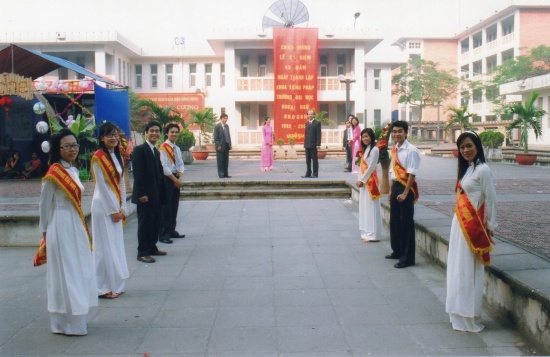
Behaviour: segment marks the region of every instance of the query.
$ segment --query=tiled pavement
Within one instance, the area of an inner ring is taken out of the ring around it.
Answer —
[[[54,335],[50,333],[45,297],[45,267],[32,268],[33,248],[0,248],[0,356],[138,356],[147,353],[152,356],[350,356],[531,355],[535,353],[513,329],[484,314],[483,319],[488,329],[479,334],[453,332],[444,311],[445,281],[444,271],[418,255],[416,267],[398,270],[382,257],[389,251],[387,231],[379,244],[363,244],[357,237],[357,205],[349,200],[319,199],[268,200],[184,201],[180,205],[179,228],[188,236],[170,245],[160,244],[169,253],[153,264],[141,264],[135,260],[137,218],[132,215],[124,231],[130,274],[126,293],[116,300],[104,300],[89,314],[89,336],[75,338]],[[541,209],[548,208],[550,171],[545,168],[523,168],[510,164],[491,163],[501,203],[499,214],[501,228],[510,220],[506,214],[540,217]],[[442,211],[450,207],[455,163],[452,159],[424,157],[420,181],[422,202]],[[298,180],[304,165],[299,161],[276,162],[274,173],[260,173],[254,161],[232,160],[230,166],[231,180],[264,179]],[[213,159],[188,165],[185,177],[187,181],[206,180],[218,181]],[[321,179],[345,179],[352,182],[355,178],[342,172],[341,159],[321,161]],[[3,180],[0,185],[2,204],[19,205],[3,194],[23,187],[7,188]],[[547,219],[538,219],[524,227],[534,232],[548,224]],[[515,182],[519,187],[501,191],[499,187]],[[532,184],[539,185],[542,192],[528,193]]]

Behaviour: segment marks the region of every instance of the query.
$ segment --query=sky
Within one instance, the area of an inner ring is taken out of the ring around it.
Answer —
[[[0,32],[104,31],[115,30],[139,46],[145,48],[163,48],[173,46],[174,37],[185,37],[186,46],[195,47],[209,46],[205,41],[212,32],[262,29],[262,20],[268,9],[277,0],[154,0],[148,4],[142,0],[96,0],[88,2],[81,0],[51,0],[47,1],[27,0],[0,0],[0,4],[4,3],[0,25]],[[429,36],[451,36],[479,22],[511,4],[526,2],[520,0],[334,0],[301,0],[310,13],[308,26],[327,29],[364,30],[376,37],[392,40],[402,37]],[[361,13],[354,24],[354,15],[357,11]]]

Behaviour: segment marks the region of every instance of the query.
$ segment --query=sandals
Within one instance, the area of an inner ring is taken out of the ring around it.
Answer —
[[[112,299],[118,298],[121,294],[122,296],[123,292],[115,293],[109,292],[98,296],[101,298]]]

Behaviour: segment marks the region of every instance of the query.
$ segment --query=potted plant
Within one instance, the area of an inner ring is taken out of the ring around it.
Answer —
[[[181,130],[175,143],[180,149],[182,152],[182,157],[185,164],[191,164],[193,161],[193,156],[190,150],[195,144],[195,136],[191,131],[186,128]]]
[[[475,130],[475,125],[471,124],[469,120],[474,114],[468,112],[468,107],[469,106],[465,105],[459,108],[455,107],[450,107],[446,110],[451,112],[448,117],[449,117],[447,124],[443,130],[448,133],[450,129],[458,125],[462,131],[471,130]],[[457,158],[458,156],[458,149],[453,147],[452,152],[454,157]]]
[[[278,147],[275,148],[274,154],[274,158],[277,159],[285,159],[286,157],[285,150],[283,147],[284,143],[284,139],[283,138],[279,138],[276,140]]]
[[[188,124],[196,124],[199,128],[200,131],[199,136],[199,146],[193,150],[193,157],[197,160],[203,160],[207,159],[209,153],[203,145],[203,140],[207,141],[210,134],[213,130],[217,117],[212,108],[207,107],[199,111],[189,110],[188,113],[191,117]]]
[[[546,114],[545,110],[536,108],[535,103],[540,94],[535,90],[527,99],[524,104],[520,102],[515,103],[505,109],[505,112],[517,115],[516,119],[506,127],[510,131],[515,128],[519,128],[520,134],[520,144],[524,149],[524,153],[516,153],[516,160],[519,165],[533,165],[536,160],[536,154],[528,154],[528,141],[529,131],[532,129],[537,139],[542,133],[542,129],[541,118]]]
[[[294,148],[295,143],[295,139],[293,138],[289,138],[289,148],[288,148],[286,157],[289,159],[297,159],[297,154],[295,146]]]
[[[334,121],[333,121],[327,117],[328,113],[325,111],[321,111],[315,114],[315,120],[319,121],[321,125],[325,125],[330,127],[334,127],[335,125]],[[317,155],[319,159],[324,159],[326,156],[328,151],[328,147],[322,148],[322,147],[317,150]]]
[[[504,141],[504,134],[497,131],[487,130],[479,134],[480,140],[484,148],[485,156],[486,160],[498,160],[502,159],[502,151],[501,147]]]

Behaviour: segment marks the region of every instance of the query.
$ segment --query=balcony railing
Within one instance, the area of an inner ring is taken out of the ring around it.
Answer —
[[[237,91],[273,91],[274,87],[274,77],[242,77],[237,79]]]
[[[502,44],[507,44],[505,43],[513,42],[514,40],[514,32],[511,33],[507,35],[502,37]]]
[[[236,80],[237,91],[274,91],[274,77],[241,77]],[[345,83],[341,83],[337,77],[318,77],[318,91],[345,91],[346,87]],[[353,89],[353,83],[350,84],[350,89]]]

